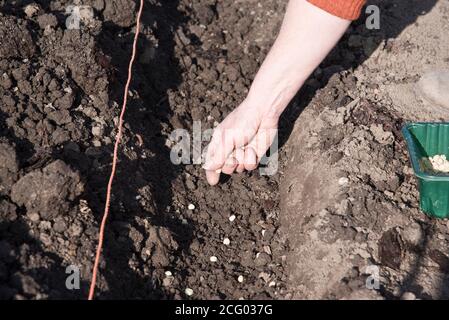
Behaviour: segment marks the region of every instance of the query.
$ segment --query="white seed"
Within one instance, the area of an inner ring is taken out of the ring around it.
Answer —
[[[172,276],[172,272],[170,271],[166,271],[165,273],[166,277],[171,277]]]
[[[228,238],[224,238],[223,243],[225,245],[229,245],[230,243],[230,239]]]
[[[195,205],[193,204],[189,204],[188,207],[189,210],[194,210],[195,209]]]
[[[346,185],[349,181],[350,180],[346,177],[342,177],[338,180],[338,184],[341,186]]]
[[[263,238],[266,232],[266,230],[264,229],[260,232],[262,233],[262,236]]]
[[[215,256],[211,256],[210,259],[211,262],[217,262],[218,260],[219,259]]]
[[[186,288],[185,290],[185,294],[188,296],[192,296],[193,294],[193,290],[190,288]]]
[[[242,283],[244,280],[244,278],[241,274],[240,277],[239,275],[237,279],[239,283]]]
[[[235,215],[231,215],[229,218],[229,221],[232,222],[236,219],[236,216]]]

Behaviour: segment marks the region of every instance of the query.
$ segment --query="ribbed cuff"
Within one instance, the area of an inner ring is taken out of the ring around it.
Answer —
[[[362,8],[366,2],[366,0],[306,0],[310,3],[330,13],[331,14],[347,20],[354,20],[358,19],[361,13]]]

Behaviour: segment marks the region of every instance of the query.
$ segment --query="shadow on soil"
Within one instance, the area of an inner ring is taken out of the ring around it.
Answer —
[[[153,30],[159,45],[149,60],[143,54],[155,46],[144,35],[140,36],[138,46],[139,55],[136,60],[131,90],[137,92],[139,96],[131,98],[128,105],[129,112],[125,115],[126,130],[133,140],[124,142],[127,148],[132,147],[139,155],[144,151],[149,157],[131,159],[125,156],[121,156],[114,186],[114,198],[111,205],[111,215],[109,221],[110,231],[105,240],[104,255],[105,265],[100,269],[107,282],[107,291],[99,292],[99,298],[136,298],[157,299],[172,298],[151,275],[154,270],[150,261],[145,261],[137,254],[139,271],[133,271],[129,264],[135,251],[136,242],[124,232],[123,225],[134,227],[143,235],[147,235],[149,231],[135,222],[139,218],[149,218],[152,226],[167,228],[179,245],[178,250],[184,250],[188,248],[192,239],[193,230],[192,224],[185,225],[178,219],[170,218],[169,211],[173,196],[172,183],[179,173],[181,169],[170,161],[170,150],[166,145],[165,137],[160,133],[163,129],[162,123],[168,123],[172,113],[168,100],[168,90],[176,90],[181,81],[181,71],[174,53],[175,43],[174,37],[176,29],[187,20],[178,10],[178,0],[171,0],[159,5],[146,1],[142,19],[144,27],[157,25],[157,29]],[[111,55],[111,67],[116,70],[116,83],[111,88],[110,99],[121,102],[134,33],[130,34],[121,41],[117,41],[117,36],[124,29],[109,23],[104,25],[98,40],[101,49]],[[97,194],[88,201],[100,221],[103,210],[106,180],[110,172],[110,165],[100,174],[88,174],[92,179],[87,185],[93,189],[86,194]],[[135,196],[142,195],[151,199],[154,210],[145,211],[138,202]],[[143,144],[136,144],[140,136]],[[142,268],[149,268],[144,273]]]

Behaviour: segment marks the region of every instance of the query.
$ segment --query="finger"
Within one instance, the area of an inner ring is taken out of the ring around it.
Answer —
[[[206,159],[204,167],[207,170],[216,170],[222,168],[226,160],[234,149],[234,143],[233,138],[231,134],[225,134],[225,130],[217,129],[214,133],[206,154]]]
[[[223,167],[222,168],[222,172],[225,174],[231,175],[234,171],[236,168],[238,164],[237,160],[233,157],[231,157],[227,159]]]
[[[256,135],[248,145],[247,148],[252,148],[254,151],[257,158],[256,163],[257,165],[270,147],[277,134],[277,129],[259,129],[259,130]]]
[[[234,153],[235,159],[236,159],[238,164],[236,170],[236,172],[241,173],[245,170],[244,161],[245,153],[244,149],[240,148],[237,148]]]
[[[209,184],[213,186],[214,185],[215,185],[219,182],[220,174],[220,170],[206,170],[206,178]]]
[[[244,168],[249,171],[251,171],[257,168],[258,160],[256,152],[253,148],[254,147],[248,146],[250,147],[245,148],[244,157]]]

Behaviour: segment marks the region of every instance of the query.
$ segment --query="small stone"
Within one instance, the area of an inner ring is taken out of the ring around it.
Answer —
[[[29,216],[27,217],[31,220],[29,221],[36,222],[40,220],[40,218],[39,214],[35,213],[31,213],[27,215]]]
[[[413,222],[408,225],[404,226],[404,227],[401,233],[403,239],[413,245],[419,245],[423,240],[423,232],[421,227],[419,223]]]
[[[185,290],[185,294],[188,296],[192,296],[193,294],[193,290],[190,288],[186,288]]]
[[[261,252],[256,255],[255,264],[255,265],[259,267],[267,265],[271,261],[271,257],[266,253],[265,252]]]
[[[230,243],[230,239],[228,238],[224,238],[223,243],[225,245],[229,245]]]
[[[62,233],[67,229],[67,225],[63,219],[61,218],[57,218],[53,226],[53,230],[58,233]]]
[[[229,218],[229,221],[232,222],[236,219],[236,216],[235,215],[231,215]]]
[[[92,134],[95,136],[100,136],[102,135],[102,131],[103,131],[101,127],[102,126],[96,126],[92,127]]]
[[[170,271],[165,271],[165,276],[168,277],[172,277],[172,272]]]
[[[189,190],[194,190],[196,189],[196,185],[195,185],[194,181],[191,180],[191,178],[186,180],[186,185]]]
[[[244,279],[245,278],[241,275],[239,276],[238,276],[237,280],[239,283],[243,283]]]
[[[382,144],[387,145],[391,144],[393,143],[395,139],[393,133],[389,131],[384,130],[382,125],[380,124],[373,124],[370,126],[370,130],[374,137],[376,141]]]
[[[401,300],[416,300],[416,298],[415,294],[414,294],[411,292],[406,292],[401,296]]]
[[[343,186],[347,184],[348,182],[349,184],[349,179],[346,177],[342,177],[338,180],[338,184],[341,186]]]
[[[218,260],[219,259],[215,256],[211,256],[210,259],[211,262],[217,262]]]
[[[439,71],[434,71],[424,74],[418,83],[418,86],[423,96],[432,103],[437,104],[446,109],[449,109],[449,70],[437,70]]]
[[[40,15],[37,19],[37,21],[40,27],[45,30],[45,29],[50,28],[56,27],[58,25],[58,21],[56,16],[52,14],[42,14],[44,15]]]
[[[268,286],[270,287],[274,287],[276,284],[276,282],[275,281],[271,281]]]
[[[33,3],[34,4],[30,4],[26,6],[25,5],[24,11],[27,17],[30,18],[34,16],[39,10],[39,6],[37,4]]]
[[[193,204],[189,204],[188,207],[189,210],[194,210],[195,209],[195,205]]]

